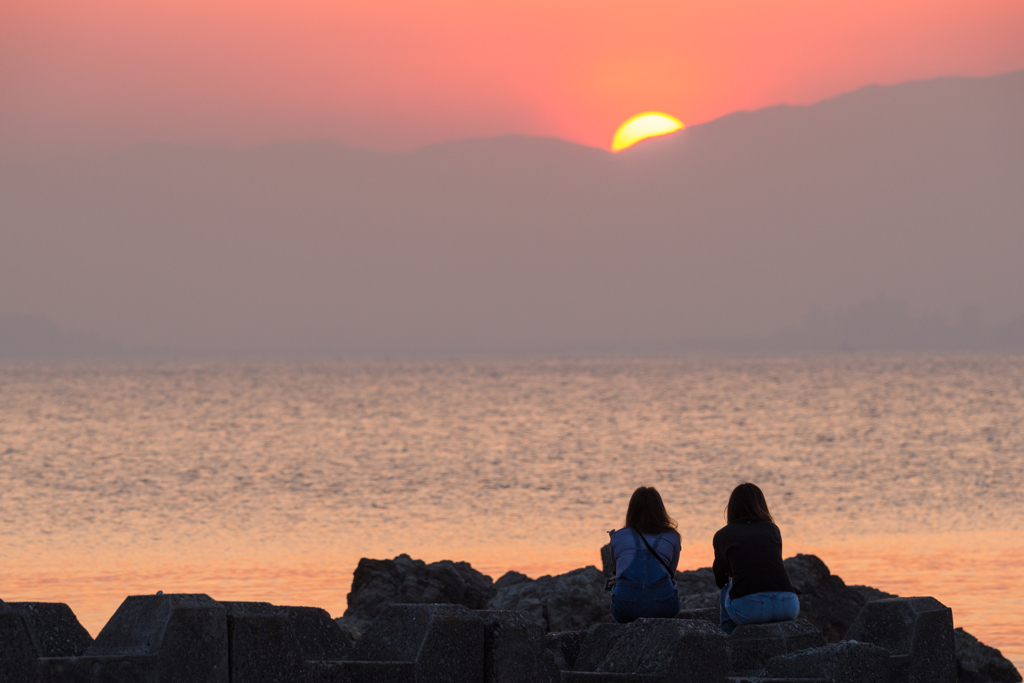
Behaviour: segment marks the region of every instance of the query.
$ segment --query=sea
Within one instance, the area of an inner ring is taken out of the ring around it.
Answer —
[[[630,493],[639,485],[656,485],[681,529],[683,569],[711,566],[713,533],[723,525],[726,500],[734,485],[749,480],[762,487],[783,534],[785,556],[813,552],[848,584],[865,584],[904,596],[931,595],[952,608],[955,622],[1024,668],[1024,356],[844,355],[794,358],[568,358],[266,361],[262,360],[6,363],[0,368],[0,599],[67,602],[94,636],[128,594],[199,591],[220,600],[256,600],[323,607],[336,617],[344,612],[353,571],[360,558],[391,558],[403,553],[424,561],[462,560],[495,578],[512,569],[535,577],[599,563],[607,530],[621,526]]]

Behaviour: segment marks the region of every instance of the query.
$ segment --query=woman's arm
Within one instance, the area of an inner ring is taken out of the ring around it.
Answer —
[[[721,530],[714,536],[713,543],[715,554],[713,569],[717,586],[721,588],[725,587],[729,580],[731,572],[726,556],[725,547],[725,543],[721,536]]]

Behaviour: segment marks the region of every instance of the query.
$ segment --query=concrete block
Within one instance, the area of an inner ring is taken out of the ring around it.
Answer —
[[[588,631],[568,631],[564,632],[550,633],[545,635],[545,646],[554,653],[557,667],[561,670],[570,670],[574,669],[584,641],[588,635]]]
[[[579,672],[563,671],[561,674],[561,683],[660,683],[660,679],[656,676],[647,674],[637,674],[602,672]]]
[[[718,627],[699,620],[656,619],[640,619],[628,625],[596,668],[598,672],[647,675],[653,676],[663,683],[722,683],[727,673],[728,665],[728,639]]]
[[[303,661],[302,652],[292,624],[284,610],[264,602],[221,602],[226,612],[228,638],[230,683],[292,683],[303,676]]]
[[[353,643],[324,609],[312,607],[301,607],[290,606],[281,608],[287,616],[293,626],[302,654],[303,661],[339,661],[346,658],[351,652]]]
[[[4,602],[0,607],[0,683],[37,683],[40,679],[40,666],[35,648],[28,630],[21,616],[9,609]]]
[[[609,623],[600,623],[590,628],[589,632],[582,645],[574,667],[574,671],[589,672],[597,671],[599,665],[627,628],[627,624]]]
[[[720,608],[716,607],[710,608],[686,609],[680,611],[676,618],[679,619],[684,619],[704,621],[719,627],[721,622],[720,613]]]
[[[835,683],[891,683],[891,666],[889,652],[879,646],[852,641],[847,641],[775,657],[770,660],[761,674],[766,679],[792,678],[801,679],[822,679]]]
[[[387,606],[366,630],[343,667],[351,675],[353,683],[364,680],[382,681],[386,679],[366,678],[368,671],[380,669],[380,676],[391,675],[383,670],[390,671],[396,667],[376,667],[368,663],[411,663],[412,677],[401,680],[411,683],[480,683],[484,680],[485,644],[484,626],[480,614],[459,605],[417,604],[393,604]]]
[[[845,640],[865,642],[884,648],[892,657],[892,683],[956,683],[957,677],[952,611],[933,597],[914,597],[877,600],[865,604],[848,631]]]
[[[737,627],[729,638],[729,659],[731,672],[740,675],[753,675],[760,671],[773,657],[813,647],[819,647],[826,644],[824,635],[815,627],[804,619],[791,620],[764,624],[742,625]]]
[[[93,639],[82,625],[69,607],[63,603],[12,602],[3,604],[7,609],[21,616],[31,639],[37,657],[74,657],[83,655],[93,643]]]
[[[226,609],[205,595],[169,594],[170,595],[128,596],[82,657],[41,659],[43,680],[52,683],[202,683],[228,683],[228,642]]]
[[[528,613],[512,611],[480,611],[479,615],[483,619],[485,639],[485,658],[484,679],[486,683],[558,683],[559,671],[554,654],[545,647],[545,633],[542,626]]]

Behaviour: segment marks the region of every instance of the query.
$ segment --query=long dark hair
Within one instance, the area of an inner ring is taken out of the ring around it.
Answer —
[[[743,521],[765,521],[774,522],[761,489],[751,482],[744,482],[736,487],[731,494],[726,509],[726,518],[728,523]]]
[[[633,529],[641,533],[650,535],[677,529],[677,522],[669,516],[659,493],[654,487],[640,486],[633,492],[627,510],[625,521],[625,526]]]

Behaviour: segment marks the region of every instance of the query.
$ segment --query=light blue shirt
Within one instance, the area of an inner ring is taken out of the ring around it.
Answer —
[[[632,562],[635,557],[636,549],[632,531],[628,527],[616,531],[612,534],[610,540],[612,556],[615,566],[615,575],[618,579]],[[673,578],[678,565],[681,548],[681,542],[680,535],[675,531],[669,531],[653,535],[643,534],[644,537],[655,551],[670,567]]]

